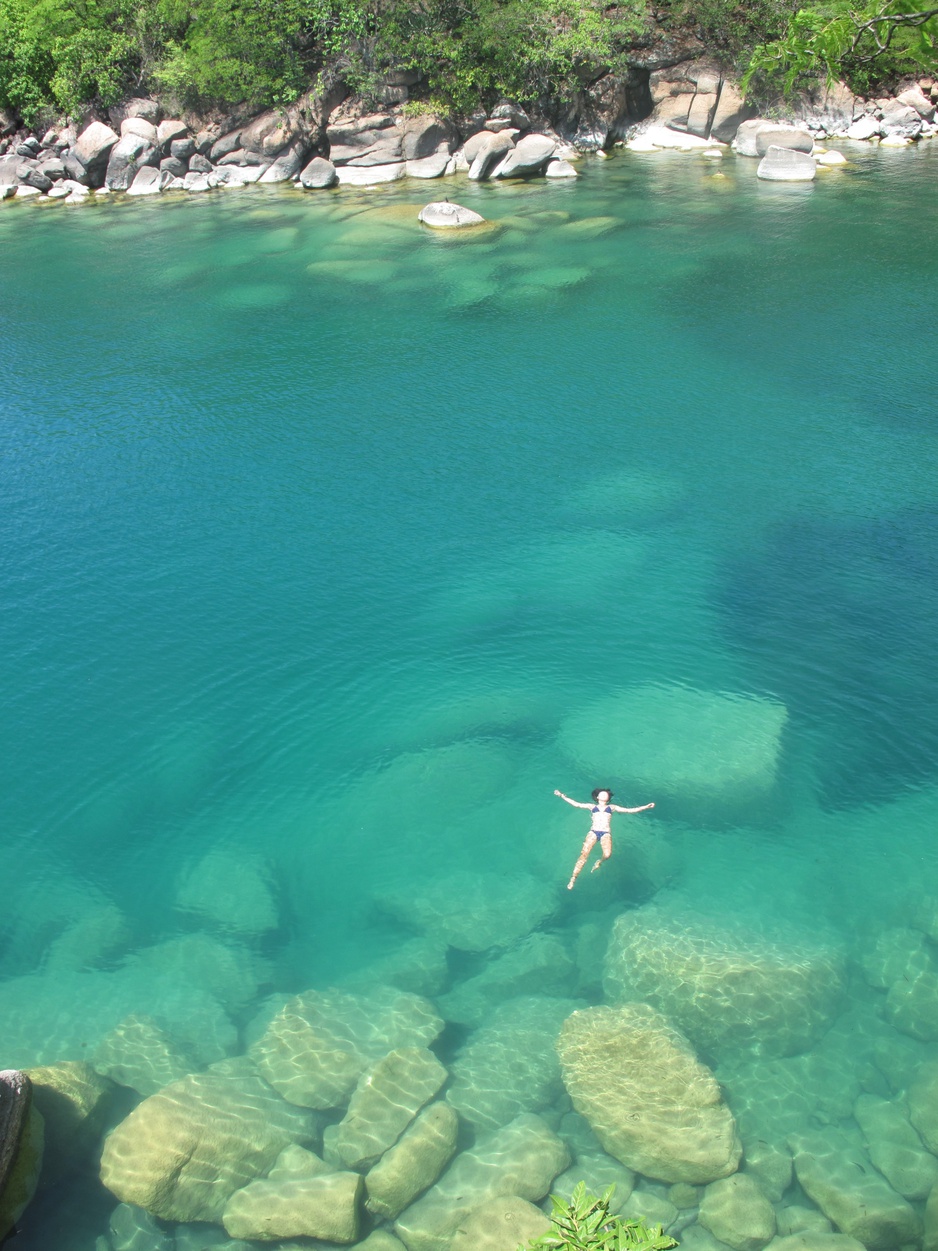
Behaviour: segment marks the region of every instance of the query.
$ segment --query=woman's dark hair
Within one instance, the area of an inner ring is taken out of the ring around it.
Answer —
[[[610,788],[603,786],[595,788],[592,792],[592,797],[594,801],[598,801],[599,794],[603,792],[607,793],[611,802],[613,795],[613,793]]]

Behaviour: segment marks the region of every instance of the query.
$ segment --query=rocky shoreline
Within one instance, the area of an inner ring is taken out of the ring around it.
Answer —
[[[901,146],[937,135],[938,81],[928,77],[907,83],[893,98],[862,101],[840,83],[806,93],[779,109],[779,118],[757,118],[736,84],[708,59],[693,59],[645,72],[641,83],[612,80],[600,84],[563,119],[534,118],[507,100],[489,112],[458,120],[415,111],[406,101],[406,88],[387,88],[393,102],[382,112],[369,111],[361,100],[343,95],[307,96],[291,108],[243,118],[167,117],[159,100],[138,97],[78,125],[68,119],[37,134],[10,124],[0,142],[0,198],[76,204],[111,195],[145,196],[171,191],[192,193],[257,184],[294,183],[308,191],[338,186],[371,187],[409,178],[427,180],[462,174],[470,181],[529,177],[576,178],[578,157],[623,144],[632,151],[701,150],[717,156],[730,144],[739,155],[761,157],[760,177],[784,180],[813,178],[818,167],[839,162],[837,156],[815,148],[818,141],[841,138]]]

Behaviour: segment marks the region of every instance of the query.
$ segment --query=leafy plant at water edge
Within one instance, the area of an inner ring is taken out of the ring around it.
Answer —
[[[529,1244],[527,1251],[668,1251],[678,1245],[676,1241],[664,1234],[661,1224],[648,1227],[643,1220],[627,1221],[612,1213],[609,1206],[616,1187],[611,1184],[599,1198],[587,1192],[585,1183],[581,1181],[576,1185],[569,1201],[552,1194],[551,1229]]]

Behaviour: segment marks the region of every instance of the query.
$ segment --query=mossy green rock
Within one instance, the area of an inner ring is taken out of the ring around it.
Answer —
[[[32,1085],[34,1105],[42,1114],[45,1124],[44,1181],[53,1180],[77,1168],[90,1168],[97,1171],[100,1142],[117,1089],[114,1083],[97,1072],[88,1063],[63,1061],[57,1064],[34,1068],[28,1071]]]
[[[565,1084],[576,1110],[589,1122],[606,1152],[649,1178],[670,1182],[706,1183],[735,1173],[742,1153],[734,1118],[723,1102],[720,1087],[710,1070],[698,1061],[688,1042],[662,1015],[644,1003],[619,1008],[595,1007],[575,1012],[564,1023],[557,1044]]]
[[[39,1178],[43,1156],[44,1128],[42,1116],[33,1105],[31,1086],[27,1075],[14,1070],[0,1071],[0,1242],[7,1236],[33,1197]]]

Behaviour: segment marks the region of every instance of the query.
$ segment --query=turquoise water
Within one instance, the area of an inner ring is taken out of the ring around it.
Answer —
[[[852,166],[801,187],[758,183],[753,162],[663,154],[588,161],[576,185],[465,186],[450,191],[499,227],[456,239],[423,232],[414,214],[443,184],[315,195],[262,187],[210,197],[81,207],[5,204],[0,215],[0,558],[6,880],[0,963],[0,1068],[85,1059],[128,1013],[150,1013],[194,1046],[214,1031],[201,1062],[244,1050],[288,992],[387,980],[381,962],[421,929],[405,900],[466,887],[459,871],[531,875],[548,901],[533,924],[564,942],[577,971],[542,993],[598,1001],[601,958],[615,916],[645,906],[834,944],[847,956],[849,997],[831,1036],[847,1091],[834,1119],[845,1124],[885,999],[858,962],[881,929],[904,925],[936,883],[938,796],[938,502],[934,296],[938,274],[938,148],[890,152],[855,146]],[[93,1248],[114,1202],[88,1171],[40,1195],[21,1223],[20,1248]],[[618,852],[603,872],[563,891],[587,826],[552,790],[584,799],[603,782],[628,806],[655,800],[654,813],[617,818]],[[434,998],[486,968],[498,951],[452,951]],[[886,1050],[930,1056],[938,1026],[888,1024]],[[209,952],[201,963],[175,940],[196,934],[231,950],[230,976]],[[241,888],[275,919],[219,920]],[[472,1028],[452,1021],[437,1050],[450,1064]],[[198,907],[179,903],[183,882],[208,857]],[[698,691],[728,737],[680,701]],[[705,1057],[731,1069],[747,1055]]]

